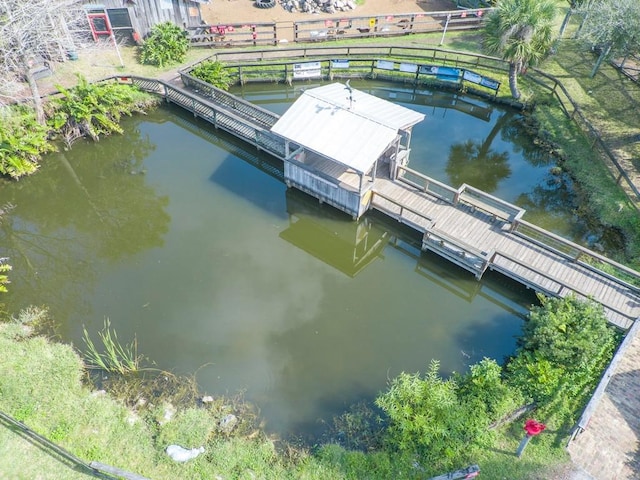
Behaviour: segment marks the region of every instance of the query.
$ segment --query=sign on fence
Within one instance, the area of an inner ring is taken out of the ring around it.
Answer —
[[[299,63],[293,65],[293,78],[314,78],[321,77],[321,62],[318,61],[316,62]]]
[[[379,69],[388,70],[395,70],[395,65],[393,61],[379,60],[378,59],[376,67]]]
[[[421,65],[419,71],[422,74],[435,75],[438,80],[446,81],[459,82],[462,71],[459,69],[450,67],[438,66]]]
[[[335,59],[331,61],[331,68],[334,69],[348,69],[349,67],[349,60],[347,59]]]
[[[401,63],[399,67],[400,72],[416,73],[418,70],[418,65],[416,64],[405,63]]]
[[[494,90],[498,90],[500,86],[500,82],[490,78],[483,76],[471,71],[465,70],[463,75],[463,79],[470,82],[489,88]]]

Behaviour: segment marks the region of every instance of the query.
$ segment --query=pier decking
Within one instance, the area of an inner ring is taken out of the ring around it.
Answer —
[[[471,272],[479,279],[487,269],[494,270],[546,295],[560,297],[572,294],[582,298],[591,298],[602,305],[609,322],[624,330],[629,329],[640,315],[640,289],[630,282],[640,278],[640,274],[587,249],[559,237],[522,220],[523,210],[466,185],[455,189],[401,166],[395,178],[376,176],[372,188],[371,207],[413,228],[423,235],[422,249],[434,252]],[[268,129],[279,120],[277,115],[190,77],[183,77],[184,88],[155,80],[126,77],[143,89],[161,94],[167,101],[181,106],[214,125],[242,139],[280,159],[285,159],[284,141]],[[318,169],[315,173],[326,182],[338,184],[344,181]]]

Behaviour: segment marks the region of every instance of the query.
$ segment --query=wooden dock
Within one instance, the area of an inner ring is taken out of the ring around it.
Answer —
[[[479,280],[487,269],[496,271],[548,296],[563,297],[573,294],[581,298],[590,298],[602,305],[609,322],[624,330],[629,329],[640,315],[640,289],[633,283],[640,284],[640,274],[609,259],[522,220],[526,211],[467,185],[455,189],[410,169],[401,166],[394,179],[378,176],[373,183],[371,207],[419,231],[423,236],[422,249],[436,253],[474,274]],[[160,94],[167,101],[180,106],[212,124],[215,128],[224,130],[281,160],[285,157],[284,140],[270,132],[269,128],[280,118],[275,114],[183,74],[182,81],[187,88],[155,80],[127,76],[118,80],[133,83],[145,90]]]

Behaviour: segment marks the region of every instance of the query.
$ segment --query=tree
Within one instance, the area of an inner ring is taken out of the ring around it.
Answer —
[[[586,7],[598,0],[567,0],[570,6],[570,7],[565,16],[562,23],[560,28],[559,37],[562,38],[564,34],[566,28],[572,15],[579,9]]]
[[[501,0],[498,4],[496,9],[488,15],[484,28],[484,47],[491,54],[498,54],[505,60],[509,62],[509,84],[513,98],[518,99],[521,95],[518,89],[517,78],[528,65],[534,65],[544,58],[550,50],[553,41],[552,28],[556,13],[556,4],[551,0]]]
[[[602,62],[611,55],[627,56],[640,51],[640,3],[636,0],[603,0],[594,3],[589,7],[585,21],[580,33],[579,37],[590,42],[592,47],[596,47],[599,52],[599,56],[591,73],[591,77],[595,76]]]
[[[4,99],[6,103],[12,102],[19,98],[23,81],[28,83],[38,122],[43,124],[45,120],[34,68],[47,62],[64,61],[68,52],[78,46],[79,36],[71,32],[87,31],[86,17],[81,8],[81,0],[0,0],[0,103]]]
[[[171,22],[165,22],[156,25],[152,28],[149,36],[142,45],[140,55],[141,63],[163,67],[167,65],[184,61],[190,44],[188,37],[187,32]]]

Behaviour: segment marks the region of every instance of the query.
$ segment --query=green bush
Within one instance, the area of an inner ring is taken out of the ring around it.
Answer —
[[[433,360],[423,379],[418,373],[413,374],[403,373],[392,380],[388,391],[377,398],[376,403],[391,418],[388,431],[390,444],[403,452],[419,454],[424,465],[429,465],[436,470],[444,470],[466,461],[471,447],[480,443],[488,434],[489,421],[484,408],[478,408],[477,402],[469,402],[460,396],[458,386],[454,379],[444,379],[439,376],[439,362]]]
[[[464,375],[456,375],[455,378],[458,384],[460,397],[467,402],[475,405],[475,409],[482,411],[484,416],[492,423],[497,422],[523,405],[525,401],[519,390],[510,387],[503,379],[503,368],[493,359],[485,358],[478,363],[471,366],[469,372]]]
[[[576,404],[576,409],[595,385],[612,356],[617,340],[614,330],[608,323],[601,306],[593,301],[584,301],[570,296],[563,299],[541,297],[541,305],[533,307],[523,327],[523,334],[518,341],[517,355],[507,366],[511,384],[535,401],[542,408],[554,399],[559,392],[567,402]]]
[[[141,63],[161,67],[172,64],[183,62],[189,47],[189,40],[186,31],[171,22],[165,22],[156,25],[152,28],[150,34],[141,47],[140,56]]]
[[[122,116],[141,111],[148,105],[152,103],[150,95],[140,91],[130,85],[114,83],[90,83],[83,77],[78,75],[78,85],[71,89],[66,89],[61,86],[57,87],[62,96],[53,100],[47,104],[47,122],[52,131],[57,132],[65,141],[69,145],[79,138],[88,136],[97,141],[103,135],[122,132],[119,122]]]
[[[48,128],[37,123],[35,115],[32,111],[24,107],[4,108],[0,114],[0,174],[8,176],[16,179],[35,172],[38,168],[38,162],[42,154],[53,151],[54,147],[48,142]]]
[[[196,66],[190,73],[193,76],[220,89],[227,90],[233,82],[230,74],[222,62],[216,61],[205,61]]]

